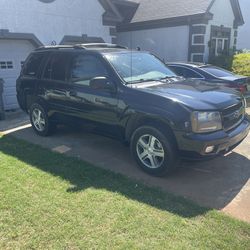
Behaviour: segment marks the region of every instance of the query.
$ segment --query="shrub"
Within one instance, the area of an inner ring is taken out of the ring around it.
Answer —
[[[218,56],[210,57],[209,62],[210,64],[229,70],[231,70],[232,67],[233,57],[232,55],[220,55]]]
[[[237,74],[246,76],[250,76],[250,53],[241,53],[243,54],[238,54],[234,56],[232,68],[232,71]]]

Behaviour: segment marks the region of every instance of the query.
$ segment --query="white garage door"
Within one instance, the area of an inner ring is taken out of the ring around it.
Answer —
[[[34,50],[34,46],[28,41],[20,40],[0,40],[0,78],[4,79],[4,90],[3,97],[5,110],[9,110],[18,108],[18,105],[16,97],[16,80],[20,73],[21,68],[22,64],[25,60],[31,51]]]

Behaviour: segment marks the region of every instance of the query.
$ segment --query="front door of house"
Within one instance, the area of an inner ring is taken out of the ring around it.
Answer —
[[[227,55],[229,54],[230,44],[231,30],[232,29],[223,27],[217,26],[212,26],[211,29],[210,51],[210,57],[213,57],[221,55]]]

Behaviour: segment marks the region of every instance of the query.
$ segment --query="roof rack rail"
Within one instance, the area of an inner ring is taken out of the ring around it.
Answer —
[[[43,50],[63,49],[73,48],[74,49],[80,49],[103,48],[113,48],[128,49],[127,47],[115,44],[105,43],[85,43],[87,44],[83,44],[65,45],[58,45],[42,46],[36,49],[36,51]]]
[[[84,49],[91,48],[113,48],[128,49],[127,47],[115,44],[105,43],[87,43],[83,44],[76,44],[75,43],[74,48],[86,48]]]
[[[39,50],[43,50],[58,49],[63,49],[72,48],[75,46],[71,45],[51,45],[49,46],[42,46],[36,49],[36,51]]]

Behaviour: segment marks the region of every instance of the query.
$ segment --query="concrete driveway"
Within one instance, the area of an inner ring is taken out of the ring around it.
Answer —
[[[189,198],[201,205],[221,210],[237,218],[250,222],[250,134],[245,141],[232,152],[223,157],[219,157],[213,160],[202,162],[182,162],[177,172],[168,177],[160,178],[155,178],[147,175],[140,170],[132,158],[130,157],[129,148],[117,141],[97,135],[93,135],[86,131],[63,127],[59,128],[56,134],[51,137],[43,138],[36,135],[30,126],[26,115],[21,114],[12,118],[5,122],[5,126],[0,123],[0,130],[5,131],[5,133],[45,147],[57,152],[80,158],[102,168],[108,169],[128,176],[141,181],[150,186],[156,186],[166,191]]]

